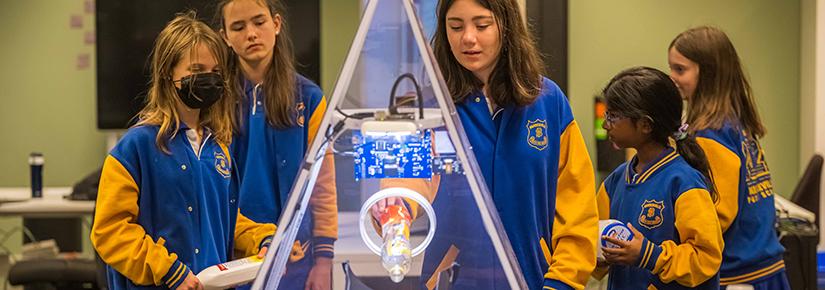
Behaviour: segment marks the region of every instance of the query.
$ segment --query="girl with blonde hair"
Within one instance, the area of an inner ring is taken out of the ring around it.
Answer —
[[[239,213],[237,191],[231,189],[231,179],[235,176],[228,146],[232,136],[231,109],[234,100],[231,90],[224,90],[226,53],[217,34],[190,12],[176,17],[161,31],[155,43],[151,59],[152,76],[146,105],[139,115],[139,122],[129,130],[105,159],[100,182],[91,241],[106,265],[109,289],[203,289],[195,274],[208,267],[232,259],[233,248],[247,255],[263,254],[276,228],[271,224],[256,224]]]

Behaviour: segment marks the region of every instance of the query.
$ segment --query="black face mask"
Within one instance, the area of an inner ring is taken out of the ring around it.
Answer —
[[[224,92],[224,81],[222,75],[216,72],[208,72],[189,75],[180,79],[181,86],[178,90],[178,95],[185,105],[193,109],[206,109],[220,99]]]

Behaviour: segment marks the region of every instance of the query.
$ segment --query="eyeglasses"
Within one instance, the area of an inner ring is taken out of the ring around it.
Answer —
[[[605,123],[612,126],[613,125],[617,122],[623,119],[630,118],[630,117],[621,114],[608,111],[605,111],[604,115],[604,119]],[[651,116],[647,115],[643,115],[641,118],[647,119],[651,124],[655,122]],[[634,119],[640,119],[635,117],[634,117]]]
[[[608,111],[605,111],[604,116],[604,121],[610,125],[612,125],[616,122],[622,119],[627,118],[626,116]]]

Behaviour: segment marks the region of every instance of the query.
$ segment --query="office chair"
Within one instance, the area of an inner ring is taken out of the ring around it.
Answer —
[[[11,268],[8,275],[9,283],[16,286],[21,285],[27,290],[48,290],[57,289],[64,290],[87,289],[98,289],[96,277],[96,266],[95,261],[86,259],[66,259],[55,258],[51,259],[41,259],[22,261],[15,263]]]
[[[89,259],[81,258],[73,259],[55,258],[26,260],[18,262],[11,266],[8,275],[9,284],[16,286],[22,286],[26,290],[64,290],[95,289],[104,290],[108,289],[105,271],[105,265],[95,251],[95,259]],[[91,216],[94,217],[94,211]]]
[[[821,182],[823,162],[823,157],[818,154],[814,154],[801,178],[797,184],[791,197],[791,201],[800,206],[812,212],[816,215],[817,225],[820,218],[820,202]]]
[[[817,290],[817,252],[816,248],[819,240],[818,225],[820,218],[820,191],[823,157],[815,154],[811,159],[805,171],[796,186],[790,200],[794,203],[814,213],[816,220],[814,224],[800,229],[787,231],[782,234],[780,241],[786,250],[784,256],[786,267],[786,272],[792,289],[807,290]]]

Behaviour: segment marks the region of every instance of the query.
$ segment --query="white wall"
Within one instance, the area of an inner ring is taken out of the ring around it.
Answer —
[[[815,109],[812,122],[813,126],[811,134],[815,137],[813,151],[821,154],[825,154],[825,34],[825,4],[825,0],[816,0],[815,7],[816,14],[815,39],[815,52],[814,61],[807,61],[810,63],[815,63],[814,82],[814,101],[812,105]],[[825,249],[825,234],[821,230],[820,244],[820,250]],[[824,209],[823,203],[825,200],[821,198],[820,207]],[[825,177],[820,188],[825,189]]]

